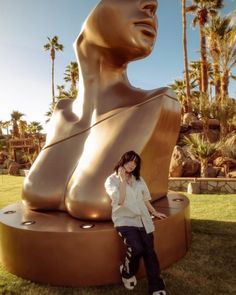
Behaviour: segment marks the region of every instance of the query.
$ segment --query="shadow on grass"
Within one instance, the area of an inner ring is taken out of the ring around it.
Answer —
[[[166,280],[169,295],[212,295],[218,294],[222,295],[227,294],[236,294],[235,270],[236,260],[236,223],[220,221],[202,220],[193,219],[191,222],[192,224],[192,244],[190,250],[182,260],[168,268],[164,273]]]
[[[168,295],[212,295],[218,294],[222,295],[231,294],[236,294],[235,274],[236,256],[236,223],[230,222],[203,220],[198,220],[194,219],[192,222],[192,244],[190,249],[184,258],[167,269],[162,273],[166,282]],[[50,295],[60,295],[64,294],[73,295],[127,295],[132,293],[132,295],[143,295],[147,294],[147,284],[146,279],[140,280],[135,290],[131,292],[124,289],[122,285],[117,285],[98,287],[76,288],[62,288],[36,284],[22,279],[8,273],[1,266],[0,271],[0,294],[13,295],[37,295],[41,294]]]

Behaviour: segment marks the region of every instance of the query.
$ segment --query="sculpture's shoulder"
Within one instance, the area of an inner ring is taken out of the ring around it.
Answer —
[[[155,89],[151,90],[148,90],[148,97],[152,98],[157,97],[169,97],[169,98],[177,101],[176,95],[174,91],[171,88],[167,87],[163,87]]]
[[[72,112],[72,107],[74,100],[75,99],[66,98],[65,99],[61,99],[56,103],[55,107],[54,112]]]

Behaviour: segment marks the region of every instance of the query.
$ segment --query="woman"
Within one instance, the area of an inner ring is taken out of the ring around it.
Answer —
[[[150,202],[151,198],[149,191],[143,179],[140,175],[141,160],[139,155],[133,151],[129,151],[122,156],[115,167],[115,172],[106,179],[105,184],[105,188],[112,201],[112,218],[114,225],[126,246],[127,250],[125,260],[120,269],[123,283],[126,288],[132,290],[137,283],[135,275],[138,270],[140,258],[143,257],[147,275],[149,288],[149,294],[156,295],[166,295],[164,280],[160,276],[160,271],[159,262],[154,249],[153,235],[154,227],[150,213],[157,218],[163,219],[167,215],[157,212]]]

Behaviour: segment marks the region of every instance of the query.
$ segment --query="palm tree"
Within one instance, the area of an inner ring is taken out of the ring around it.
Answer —
[[[182,108],[182,114],[186,112],[187,108],[186,91],[186,80],[178,79],[177,79],[171,84],[168,85],[173,89],[176,94],[177,98],[181,104]],[[194,89],[196,88],[197,84],[193,81],[190,80],[190,85],[189,83],[190,88],[191,102],[191,110],[193,110],[192,108],[192,104],[194,104],[194,101],[196,97],[196,95],[193,96],[194,92],[195,93]]]
[[[3,127],[3,122],[4,121],[0,120],[0,137],[3,133],[2,129]]]
[[[37,148],[37,153],[39,153],[41,149],[41,138],[40,133],[43,129],[43,128],[40,122],[36,121],[32,121],[28,126],[28,130],[34,139],[34,142]]]
[[[76,62],[71,62],[66,68],[66,70],[64,76],[64,80],[67,82],[71,82],[71,86],[70,91],[72,95],[73,93],[73,98],[76,98],[77,94],[77,87],[76,89],[78,78],[79,80],[79,76],[78,63]]]
[[[56,97],[57,101],[56,102],[61,99],[67,98],[74,99],[75,97],[75,92],[77,92],[76,88],[74,92],[71,88],[69,92],[65,90],[65,86],[63,85],[57,85],[57,89],[59,93]]]
[[[188,63],[187,44],[186,24],[186,0],[182,0],[182,39],[184,58],[184,69],[186,85],[186,96],[187,112],[191,112],[192,108],[191,107],[191,102],[190,85],[189,76]]]
[[[208,90],[208,85],[207,64],[207,58],[206,41],[205,28],[206,24],[208,21],[209,15],[215,15],[219,9],[223,7],[223,0],[192,0],[192,5],[186,8],[187,13],[188,12],[192,12],[194,14],[193,23],[194,28],[197,24],[199,25],[200,33],[200,43],[201,65],[201,82],[200,91],[206,94]]]
[[[189,152],[200,161],[201,165],[201,177],[207,177],[207,172],[208,162],[210,158],[211,157],[218,151],[220,150],[223,145],[222,141],[215,143],[210,143],[205,137],[200,134],[192,134],[188,137],[185,137],[184,142],[186,145]]]
[[[54,64],[56,53],[56,51],[63,51],[64,47],[63,45],[58,42],[59,40],[58,36],[54,36],[52,39],[48,37],[47,38],[49,42],[44,45],[44,50],[49,51],[50,49],[50,53],[52,65],[52,102],[55,103],[55,98],[54,81]]]
[[[27,127],[27,122],[23,120],[19,120],[18,126],[19,130],[20,137],[23,138],[25,137],[26,132],[28,125]]]
[[[13,126],[13,136],[15,137],[19,137],[19,131],[18,122],[24,114],[18,111],[14,111],[14,109],[11,114],[11,119]]]
[[[227,97],[223,101],[215,100],[211,105],[210,112],[211,110],[212,117],[218,119],[220,123],[220,136],[222,140],[225,138],[229,130],[230,122],[232,122],[234,117],[236,113],[236,101]]]
[[[10,121],[3,121],[2,126],[3,129],[6,129],[7,133],[8,136],[9,134],[9,127],[11,126],[12,122]]]
[[[49,110],[45,113],[46,118],[47,116],[46,123],[48,123],[49,122],[53,114],[54,109],[57,102],[61,99],[69,98],[72,99],[76,98],[77,94],[77,92],[75,93],[74,91],[70,90],[69,92],[65,90],[65,86],[63,85],[57,85],[57,89],[59,93],[58,94],[55,98],[55,102],[50,104],[49,106]]]
[[[231,71],[236,65],[236,25],[232,25],[230,24],[225,31],[219,43],[220,55],[220,62],[222,74],[221,83],[221,99],[223,100],[228,96],[228,92],[229,80],[231,78],[236,79],[236,75],[235,77],[231,72]]]
[[[186,112],[186,82],[185,80],[177,79],[173,82],[175,83],[169,84],[169,85],[174,91],[176,94],[177,98],[179,101],[181,105],[182,110],[182,114]]]
[[[36,134],[41,133],[39,132],[43,130],[43,128],[40,122],[36,121],[33,121],[29,123],[28,128],[27,128],[30,133],[35,135]]]
[[[191,81],[195,84],[199,86],[199,90],[200,90],[201,80],[201,62],[197,60],[195,61],[191,61],[189,65],[189,76]]]
[[[218,101],[220,99],[221,89],[221,85],[220,64],[220,43],[230,23],[230,17],[226,17],[222,18],[218,15],[212,17],[210,22],[207,26],[206,29],[206,33],[208,41],[209,47],[210,56],[212,60],[213,76],[213,80],[215,88],[215,96]]]

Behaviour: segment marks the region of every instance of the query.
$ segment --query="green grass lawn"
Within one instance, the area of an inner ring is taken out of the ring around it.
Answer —
[[[185,257],[164,271],[163,275],[166,282],[168,295],[216,295],[236,294],[235,265],[236,267],[236,194],[232,195],[189,195],[191,204],[192,238],[192,244],[190,250]],[[9,273],[0,264],[0,294],[29,295],[45,294],[52,295],[56,294],[81,295],[118,295],[122,294],[146,295],[147,284],[145,279],[140,280],[135,290],[131,292],[124,289],[122,285],[117,285],[98,287],[76,288],[63,288],[36,284],[17,277]],[[20,199],[20,194],[23,177],[0,176],[0,207],[3,207]]]

